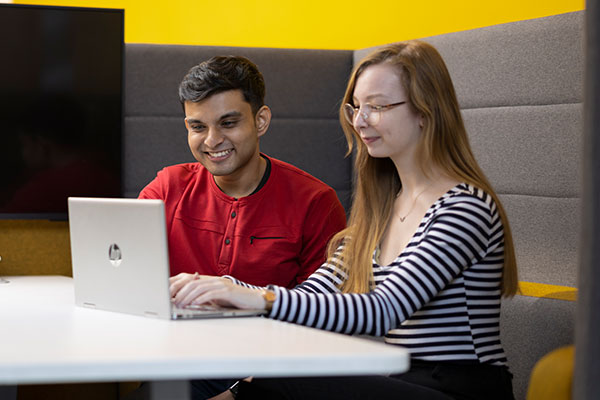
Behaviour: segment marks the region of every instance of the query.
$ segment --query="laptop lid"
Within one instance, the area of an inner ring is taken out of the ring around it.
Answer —
[[[213,307],[200,307],[200,309],[178,309],[172,306],[169,291],[169,263],[164,206],[162,200],[134,199],[85,198],[70,197],[68,203],[71,249],[75,295],[75,303],[79,306],[166,319],[191,318],[207,318],[253,316],[265,313],[265,310],[242,310]]]
[[[168,284],[169,273],[168,262],[168,247],[165,226],[164,203],[160,200],[116,199],[96,198],[72,198],[68,198],[68,207],[72,262],[76,305],[112,311],[165,318],[170,318],[171,308]]]

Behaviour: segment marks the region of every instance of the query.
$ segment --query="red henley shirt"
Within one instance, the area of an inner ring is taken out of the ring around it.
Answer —
[[[305,172],[291,165],[269,157],[271,164],[271,173],[265,185],[257,192],[249,196],[237,199],[228,196],[219,189],[210,173],[199,163],[180,164],[164,168],[151,183],[142,190],[138,198],[162,199],[165,204],[170,256],[170,271],[172,276],[182,272],[212,275],[230,275],[245,282],[256,285],[274,284],[290,288],[302,282],[324,262],[327,243],[332,235],[344,228],[346,222],[344,210],[333,189]]]

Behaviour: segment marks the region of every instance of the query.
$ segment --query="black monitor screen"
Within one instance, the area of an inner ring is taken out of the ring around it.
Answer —
[[[124,30],[124,10],[0,4],[0,52],[2,59],[0,66],[0,218],[66,219],[68,196],[98,197],[121,197],[121,151]]]

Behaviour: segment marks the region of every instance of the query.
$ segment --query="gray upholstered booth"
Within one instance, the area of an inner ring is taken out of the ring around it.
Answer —
[[[453,80],[473,150],[481,166],[499,194],[508,213],[514,239],[521,281],[573,287],[577,286],[578,253],[580,230],[581,164],[583,124],[582,112],[584,63],[583,48],[583,11],[426,38],[424,40],[436,46],[446,61]],[[523,296],[518,296],[502,304],[502,338],[513,374],[517,399],[525,398],[528,379],[535,362],[550,350],[574,342],[576,303],[563,300]],[[355,62],[364,56],[370,49],[355,52]]]
[[[522,281],[574,287],[577,281],[580,195],[580,163],[582,128],[583,47],[583,12],[571,13],[438,36],[424,39],[437,47],[444,57],[452,75],[476,157],[501,196],[511,221]],[[368,52],[207,47],[127,44],[126,52],[125,191],[127,196],[134,197],[162,166],[190,161],[182,112],[177,97],[177,84],[191,66],[216,54],[242,54],[256,62],[265,75],[267,86],[267,103],[272,107],[274,119],[271,128],[260,144],[264,152],[299,166],[334,187],[345,207],[349,207],[352,178],[351,163],[345,156],[345,142],[337,120],[337,109],[353,64]],[[524,399],[531,368],[542,355],[561,345],[573,343],[575,302],[545,298],[517,296],[503,305],[502,338],[513,373],[516,399]]]

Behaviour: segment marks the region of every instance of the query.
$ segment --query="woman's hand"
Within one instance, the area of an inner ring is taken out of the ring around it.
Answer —
[[[181,273],[177,275],[169,278],[169,287],[171,298],[174,298],[179,291],[188,283],[200,277],[197,273],[193,274],[185,273]]]
[[[201,275],[197,273],[192,274],[188,273],[181,273],[173,277],[170,277],[169,280],[170,288],[169,286],[171,298],[174,298],[179,291],[188,283],[192,281],[197,279],[208,278],[213,277],[209,275]]]
[[[222,306],[244,309],[265,309],[265,301],[260,290],[251,289],[236,285],[230,280],[225,278],[204,276],[199,279],[192,275],[192,280],[187,277],[182,277],[185,283],[176,293],[174,297],[174,303],[179,307],[184,307],[191,304],[216,304]],[[181,274],[171,279],[178,278]]]

